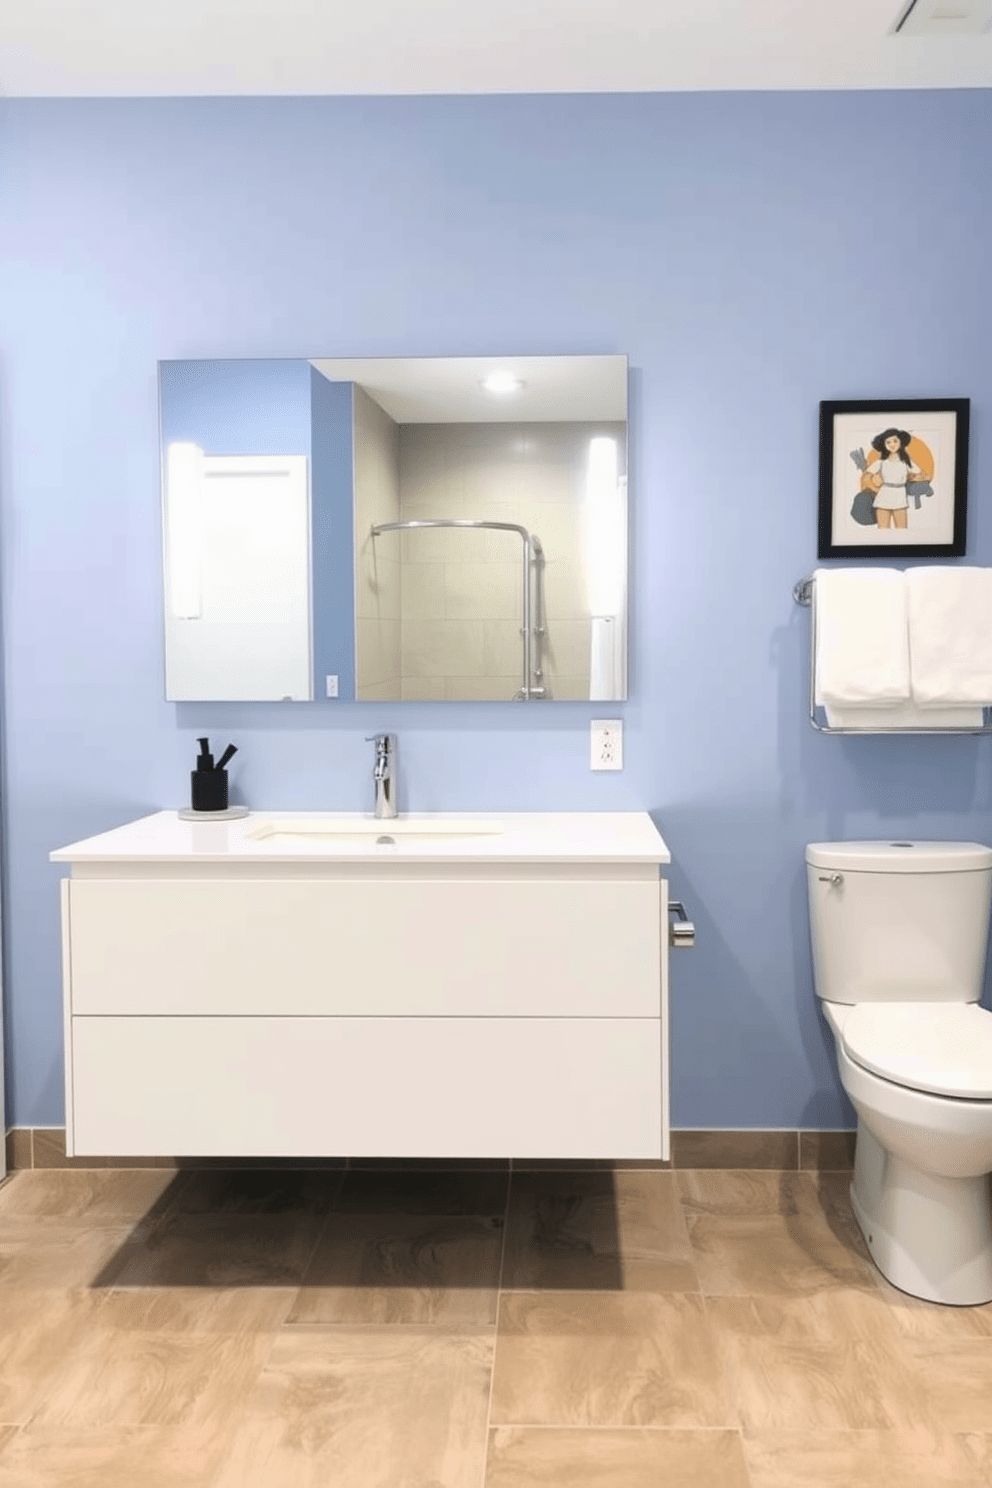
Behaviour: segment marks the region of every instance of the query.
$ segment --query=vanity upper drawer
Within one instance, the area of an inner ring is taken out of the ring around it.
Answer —
[[[659,882],[548,878],[521,880],[421,879],[399,880],[71,880],[67,885],[70,1011],[77,1014],[159,1015],[313,1015],[519,1017],[660,1017],[662,951]]]

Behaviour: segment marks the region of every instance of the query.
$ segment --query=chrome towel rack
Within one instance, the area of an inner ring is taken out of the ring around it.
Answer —
[[[926,736],[975,735],[992,733],[991,711],[987,706],[983,711],[983,726],[974,728],[950,727],[945,728],[912,726],[884,728],[873,725],[868,728],[829,725],[824,708],[816,703],[816,579],[812,575],[797,582],[793,588],[793,598],[796,604],[810,609],[809,674],[809,720],[815,730],[824,734],[861,736],[870,735],[915,735]]]

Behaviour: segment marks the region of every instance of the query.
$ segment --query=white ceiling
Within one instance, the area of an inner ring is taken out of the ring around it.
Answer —
[[[0,96],[66,96],[413,94],[879,88],[992,87],[992,34],[892,35],[907,0],[498,0],[219,0],[0,0]],[[977,7],[981,26],[989,14],[987,0],[939,0],[937,30],[954,31],[955,22],[938,18]]]
[[[312,364],[330,380],[357,381],[396,423],[444,422],[455,423],[562,421],[585,422],[626,422],[627,360],[623,355],[534,357],[312,359]],[[483,378],[502,370],[519,378],[522,386],[514,393],[494,394],[482,389]]]

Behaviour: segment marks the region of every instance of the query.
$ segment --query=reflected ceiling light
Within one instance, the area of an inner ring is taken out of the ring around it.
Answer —
[[[482,380],[481,385],[484,390],[496,394],[504,394],[516,392],[524,386],[524,382],[510,371],[495,371]]]

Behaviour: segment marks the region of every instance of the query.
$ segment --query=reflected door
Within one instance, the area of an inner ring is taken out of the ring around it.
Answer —
[[[166,567],[166,696],[171,700],[308,700],[312,699],[310,551],[310,515],[308,462],[305,456],[204,456],[192,445],[172,445],[167,452],[165,523]]]

